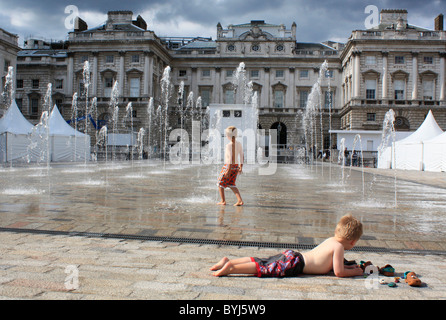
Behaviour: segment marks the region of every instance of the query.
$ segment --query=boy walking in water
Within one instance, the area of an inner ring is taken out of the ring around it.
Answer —
[[[230,142],[226,145],[225,149],[224,160],[224,164],[221,170],[218,180],[219,193],[222,200],[216,204],[222,205],[226,205],[225,194],[225,188],[229,187],[234,193],[238,201],[233,206],[241,206],[244,204],[239,191],[235,184],[236,179],[238,174],[242,174],[243,161],[244,157],[243,150],[242,146],[240,142],[236,141],[237,133],[237,129],[233,126],[229,126],[225,131],[226,136]]]
[[[347,215],[342,217],[336,227],[334,237],[329,238],[310,251],[303,253],[287,250],[280,254],[269,258],[263,259],[252,257],[246,257],[233,260],[224,257],[216,264],[209,269],[214,271],[214,276],[223,276],[231,274],[251,274],[260,277],[272,277],[295,276],[299,274],[325,274],[333,270],[336,277],[350,277],[363,275],[363,271],[358,265],[350,266],[344,265],[344,250],[352,249],[363,233],[362,223],[351,215]]]

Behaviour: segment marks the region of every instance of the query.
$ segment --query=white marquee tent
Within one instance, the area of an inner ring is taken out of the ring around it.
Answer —
[[[59,111],[57,105],[55,105],[51,113],[49,120],[49,132],[51,144],[51,161],[55,162],[76,161],[85,161],[90,159],[90,136],[80,132],[71,127],[63,118]]]
[[[378,168],[393,168],[405,170],[424,170],[424,160],[425,156],[424,147],[424,142],[432,139],[443,133],[443,131],[438,125],[431,111],[428,114],[420,127],[416,131],[406,138],[395,142],[392,146],[386,148],[378,160]]]
[[[424,142],[424,171],[434,171],[438,172],[442,171],[446,171],[446,132],[445,132],[432,139],[428,140]]]
[[[25,118],[17,106],[17,105],[14,99],[13,102],[4,115],[0,120],[0,162],[6,162],[21,159],[25,159],[28,154],[28,147],[30,143],[30,138],[34,125],[27,120]]]
[[[6,162],[16,160],[36,162],[36,161],[45,162],[49,155],[51,161],[56,162],[68,161],[69,162],[90,160],[90,136],[80,132],[71,127],[62,117],[56,105],[54,107],[50,115],[48,123],[48,133],[42,125],[33,126],[23,115],[18,108],[14,100],[13,103],[0,120],[0,162]]]

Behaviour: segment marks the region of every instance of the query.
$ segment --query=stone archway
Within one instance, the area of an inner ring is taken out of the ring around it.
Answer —
[[[277,130],[277,143],[279,148],[286,148],[287,142],[287,129],[286,125],[282,122],[278,121],[278,122],[273,123],[270,129],[274,129]]]

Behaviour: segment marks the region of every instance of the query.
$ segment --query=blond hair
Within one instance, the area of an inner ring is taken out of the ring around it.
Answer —
[[[363,233],[363,226],[361,222],[350,214],[349,214],[342,217],[339,221],[336,227],[335,232],[335,236],[347,240],[359,240]]]
[[[237,128],[234,126],[230,126],[226,128],[225,133],[227,137],[232,138],[233,141],[237,136]]]

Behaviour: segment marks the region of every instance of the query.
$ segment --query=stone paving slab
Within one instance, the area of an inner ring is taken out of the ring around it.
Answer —
[[[142,299],[159,300],[298,300],[306,299],[339,300],[379,300],[383,299],[408,300],[434,300],[446,298],[446,255],[433,255],[357,252],[346,252],[346,259],[369,260],[379,267],[389,263],[395,268],[397,277],[409,270],[416,272],[425,285],[420,288],[413,288],[402,282],[394,288],[379,284],[374,277],[337,278],[332,274],[317,276],[306,275],[294,278],[269,279],[237,275],[217,278],[207,269],[224,255],[233,258],[247,256],[267,256],[277,253],[281,249],[172,243],[149,241],[110,239],[70,236],[0,232],[0,299],[65,300],[138,300]],[[77,271],[77,285],[74,289],[69,286],[75,284],[70,277],[74,275],[73,269]]]

